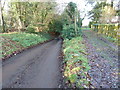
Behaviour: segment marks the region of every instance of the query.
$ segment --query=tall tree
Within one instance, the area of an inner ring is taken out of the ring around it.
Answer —
[[[1,22],[2,32],[3,32],[7,31],[5,29],[5,22],[3,13],[5,2],[4,0],[3,5],[2,4],[1,0],[0,1],[0,16]]]
[[[75,3],[71,2],[69,3],[68,4],[66,8],[66,11],[69,16],[74,24],[75,20],[76,12],[77,7]]]
[[[110,4],[105,3],[107,2],[100,2],[102,3],[97,2],[93,9],[89,12],[89,15],[91,19],[97,23],[98,21],[99,23],[99,19],[101,16],[102,11],[105,6],[109,6]]]
[[[44,29],[48,27],[48,24],[53,16],[53,15],[55,12],[56,3],[52,2],[10,2],[9,5],[9,9],[8,14],[4,17],[6,17],[6,22],[9,27],[12,26],[11,30],[13,28],[17,29],[15,28],[19,29],[19,32],[21,29],[25,29],[29,26],[35,26],[37,28],[38,26],[38,31],[41,31],[39,30]],[[40,28],[41,27],[43,28]]]
[[[115,9],[113,7],[109,6],[105,6],[102,11],[101,16],[99,21],[101,22],[99,23],[111,23],[112,18],[115,17],[116,13]]]

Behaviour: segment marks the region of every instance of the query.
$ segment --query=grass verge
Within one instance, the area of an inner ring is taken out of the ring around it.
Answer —
[[[78,87],[76,88],[87,88],[89,87],[89,83],[90,79],[88,73],[87,73],[90,68],[90,66],[89,66],[87,57],[86,48],[84,43],[82,37],[78,37],[74,38],[70,40],[64,40],[63,45],[64,61],[63,60],[64,66],[64,71],[65,83],[66,83],[68,87],[74,88]]]
[[[102,37],[113,43],[117,44],[115,45],[120,45],[118,42],[118,39],[114,38],[104,35],[102,35]]]
[[[14,33],[10,33],[0,34],[0,36],[3,38],[1,39],[2,45],[2,52],[1,50],[2,54],[2,57],[0,57],[1,58],[8,57],[13,53],[17,53],[17,51],[24,49],[31,46],[35,45],[39,43],[41,43],[52,38],[51,37],[48,33],[30,34],[28,33],[20,33],[16,32]]]

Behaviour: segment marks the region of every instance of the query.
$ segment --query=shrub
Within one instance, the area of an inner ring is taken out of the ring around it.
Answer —
[[[81,35],[81,31],[77,25],[76,31],[75,32],[75,28],[74,24],[69,24],[71,25],[65,25],[64,24],[63,29],[61,33],[63,38],[67,39],[71,39],[76,36],[80,36]]]
[[[86,48],[84,42],[83,44],[83,39],[80,35],[80,37],[76,37],[71,39],[72,40],[65,39],[63,43],[63,48],[64,58],[64,62],[63,62],[65,65],[64,70],[65,82],[69,82],[67,81],[71,82],[68,84],[72,87],[69,88],[73,88],[72,84],[73,85],[74,85],[78,88],[84,88],[89,87],[89,80],[90,80],[88,76],[87,75],[88,70],[92,67],[89,66],[89,62],[87,58],[88,53],[86,52]]]
[[[31,25],[29,25],[26,30],[26,32],[31,33],[35,33],[35,27]]]
[[[52,20],[52,22],[50,22],[48,26],[50,31],[60,32],[59,33],[61,32],[63,28],[63,24],[61,20],[57,19],[53,19],[55,20]]]
[[[116,38],[117,39],[118,38],[118,34],[117,34],[119,30],[120,26],[120,24],[93,24],[92,26],[93,30],[98,32],[99,33],[104,34],[109,37]]]

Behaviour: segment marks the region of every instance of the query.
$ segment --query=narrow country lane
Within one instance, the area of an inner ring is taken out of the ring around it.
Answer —
[[[118,88],[118,50],[117,46],[107,40],[103,38],[99,35],[92,31],[86,30],[87,31],[83,31],[84,35],[84,39],[86,43],[86,45],[88,52],[88,57],[89,63],[91,67],[90,71],[89,69],[89,74],[91,78],[91,87],[100,88]]]
[[[25,51],[22,53],[15,56],[4,62],[3,61],[3,65],[2,70],[3,68],[2,74],[3,84],[3,88],[56,88],[58,87],[61,74],[60,71],[60,62],[59,58],[61,45],[62,40],[54,40],[49,42],[33,48]]]

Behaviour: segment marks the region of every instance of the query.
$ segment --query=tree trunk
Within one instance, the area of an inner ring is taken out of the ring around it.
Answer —
[[[2,26],[3,32],[6,32],[5,27],[5,23],[3,13],[2,14],[2,21],[1,19],[2,23]]]
[[[18,27],[19,32],[20,32],[23,26],[22,24],[21,17],[21,7],[19,1],[16,5],[16,10],[17,8],[16,12],[17,10],[17,17],[19,26]]]
[[[5,27],[5,23],[3,14],[2,10],[1,1],[0,4],[0,12],[1,16],[0,14],[1,24],[3,34],[5,31],[6,33]]]

